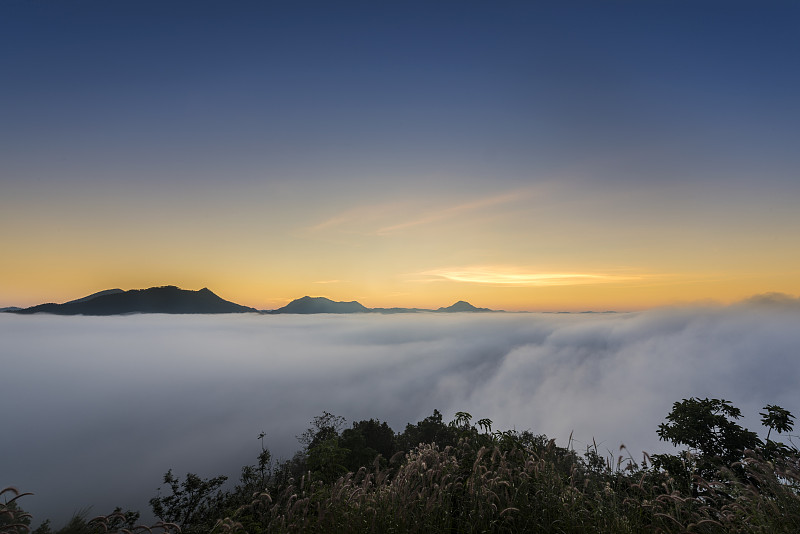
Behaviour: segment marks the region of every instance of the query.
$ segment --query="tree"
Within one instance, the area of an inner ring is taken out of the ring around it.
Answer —
[[[338,437],[340,431],[346,422],[344,417],[334,415],[324,410],[322,415],[314,417],[310,423],[311,426],[299,436],[297,438],[299,442],[305,446],[306,450],[309,450],[315,446],[324,442],[334,437]]]
[[[171,469],[164,475],[163,483],[169,486],[171,494],[166,496],[158,496],[150,499],[149,503],[154,514],[161,520],[165,522],[178,524],[184,533],[196,529],[201,532],[205,524],[209,521],[213,524],[214,515],[225,496],[218,488],[227,480],[227,476],[220,476],[204,480],[194,473],[188,473],[183,483],[173,474]]]
[[[787,432],[791,432],[793,428],[794,416],[788,411],[776,405],[767,405],[764,409],[766,413],[762,412],[758,415],[762,416],[761,421],[763,425],[769,428],[767,436],[767,442],[770,438],[770,432],[774,430],[779,433]]]
[[[761,415],[763,424],[769,428],[766,445],[760,440],[757,434],[740,426],[735,420],[741,418],[741,412],[728,401],[719,399],[704,399],[690,398],[674,403],[672,411],[666,418],[667,422],[660,425],[657,432],[661,440],[669,441],[676,445],[687,445],[689,450],[680,455],[653,455],[654,466],[665,470],[683,483],[691,486],[693,494],[698,494],[698,487],[691,475],[696,474],[707,480],[719,479],[719,472],[722,467],[729,469],[741,479],[746,479],[745,470],[741,463],[745,449],[757,450],[768,458],[777,459],[797,451],[769,439],[771,430],[781,433],[791,431],[794,418],[790,412],[776,405],[767,405]]]
[[[743,449],[753,449],[762,444],[756,433],[749,431],[730,419],[740,419],[742,413],[728,401],[719,399],[701,399],[691,398],[674,403],[672,411],[666,418],[669,423],[662,423],[657,432],[661,440],[671,442],[676,445],[688,445],[694,454],[707,460],[714,460],[718,459],[727,465],[740,460]]]
[[[307,468],[327,483],[348,471],[345,466],[348,450],[340,446],[340,432],[346,422],[345,418],[324,411],[321,415],[314,417],[310,423],[310,427],[297,437],[298,441],[304,445],[304,457],[299,458],[304,472]]]
[[[398,436],[398,444],[401,450],[409,451],[421,443],[435,443],[442,448],[449,445],[455,445],[458,439],[458,432],[455,426],[449,426],[443,422],[442,414],[438,410],[434,410],[433,414],[414,425],[408,423],[403,433]]]
[[[396,437],[394,432],[388,424],[375,419],[370,419],[353,423],[353,431],[359,432],[364,436],[365,446],[373,449],[388,461],[397,450]]]
[[[396,437],[394,432],[386,423],[372,419],[354,422],[352,428],[343,430],[339,442],[342,447],[348,450],[345,467],[349,470],[355,472],[361,467],[371,467],[378,456],[381,464],[385,466],[397,450]]]
[[[692,494],[696,496],[700,493],[700,488],[692,475],[696,474],[706,480],[717,480],[721,466],[729,468],[741,479],[745,476],[743,468],[735,463],[742,459],[744,449],[754,449],[762,444],[756,433],[750,431],[737,424],[734,420],[741,418],[741,412],[728,401],[720,399],[706,399],[689,398],[673,404],[673,408],[666,418],[667,422],[660,425],[657,434],[661,440],[671,442],[675,445],[688,445],[690,450],[680,455],[652,455],[654,467],[665,470],[677,480],[683,487],[690,488]]]
[[[349,471],[345,465],[349,450],[340,446],[338,437],[334,436],[320,443],[317,443],[308,450],[307,463],[308,469],[326,483],[332,482]]]

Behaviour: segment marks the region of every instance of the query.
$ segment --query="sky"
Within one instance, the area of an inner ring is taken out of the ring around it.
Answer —
[[[800,74],[796,33],[800,12],[797,2],[677,1],[439,2],[69,1],[6,0],[0,10],[0,307],[66,301],[108,288],[132,289],[171,284],[188,289],[207,287],[226,299],[261,309],[276,308],[303,294],[356,301],[370,307],[406,306],[439,307],[463,299],[477,306],[511,310],[636,310],[691,301],[731,302],[766,291],[800,295],[800,126]]]
[[[327,315],[307,316],[242,314],[193,316],[145,314],[120,317],[78,317],[0,314],[0,337],[5,358],[0,379],[3,430],[0,434],[0,484],[35,493],[18,503],[34,515],[34,526],[49,517],[58,528],[75,512],[91,506],[90,517],[124,507],[151,517],[147,501],[154,496],[168,468],[181,478],[189,471],[204,477],[227,475],[235,482],[243,465],[253,464],[260,450],[259,433],[275,459],[288,459],[301,447],[296,439],[325,410],[353,422],[376,417],[398,432],[439,410],[447,423],[460,411],[492,420],[494,430],[533,430],[581,453],[595,442],[601,455],[616,459],[623,443],[633,459],[640,462],[643,452],[671,452],[670,444],[659,441],[656,431],[676,402],[689,397],[726,399],[743,412],[740,424],[766,438],[759,415],[769,403],[799,414],[800,299],[769,294],[727,306],[666,307],[631,313],[601,314],[514,313],[488,314]],[[797,426],[790,440],[798,445]]]

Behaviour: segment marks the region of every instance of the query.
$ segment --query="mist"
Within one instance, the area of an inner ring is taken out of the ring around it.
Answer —
[[[0,488],[8,485],[36,493],[18,502],[34,515],[34,525],[49,517],[57,527],[76,512],[91,506],[89,516],[109,512],[116,506],[138,510],[150,518],[148,499],[154,496],[168,468],[181,476],[189,470],[205,477],[224,474],[235,480],[242,465],[254,463],[260,448],[258,433],[266,432],[265,444],[277,458],[288,459],[300,446],[295,437],[308,427],[309,420],[325,410],[354,421],[378,417],[398,431],[440,409],[448,422],[457,410],[493,420],[495,429],[533,430],[567,445],[570,434],[578,451],[595,442],[601,451],[617,452],[623,442],[634,456],[671,449],[657,438],[656,430],[675,402],[692,396],[729,399],[744,412],[743,424],[765,437],[757,416],[765,404],[777,404],[800,415],[800,358],[800,300],[782,295],[763,295],[732,306],[696,306],[614,314],[456,314],[265,316],[252,314],[191,316],[145,315],[104,317],[22,316],[0,313],[0,405],[3,411],[0,451]]]

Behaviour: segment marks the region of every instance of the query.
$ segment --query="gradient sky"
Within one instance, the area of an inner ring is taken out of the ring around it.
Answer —
[[[127,289],[172,284],[189,289],[208,287],[224,298],[259,308],[274,308],[305,294],[359,301],[368,306],[444,306],[462,298],[476,305],[513,310],[633,309],[707,299],[729,302],[760,292],[800,293],[800,40],[800,4],[793,2],[673,1],[609,2],[214,2],[5,0],[0,13],[0,306],[61,302],[107,288]]]

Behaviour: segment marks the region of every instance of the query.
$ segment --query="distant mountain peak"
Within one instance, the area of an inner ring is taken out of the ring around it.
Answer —
[[[114,289],[110,289],[97,292],[81,298],[70,301],[64,304],[74,304],[88,301],[101,296],[118,293],[123,293],[124,290],[118,288]]]
[[[436,311],[443,312],[486,312],[491,310],[487,308],[478,308],[467,302],[462,300],[460,300],[448,307],[441,307]]]
[[[285,306],[271,312],[274,314],[292,314],[343,313],[364,313],[372,311],[356,301],[344,302],[334,301],[325,297],[317,297],[305,296],[294,300]]]
[[[108,289],[61,304],[48,303],[21,309],[12,307],[0,309],[0,312],[6,312],[23,314],[46,313],[61,315],[117,315],[141,313],[184,314],[205,314],[259,312],[257,310],[222,299],[206,287],[195,291],[182,289],[174,285],[164,285],[142,289]],[[461,299],[450,306],[436,309],[410,308],[368,308],[356,301],[335,301],[327,297],[306,295],[292,301],[280,308],[261,312],[271,314],[334,314],[379,313],[383,314],[439,312],[489,312],[494,311],[487,308],[479,308]]]
[[[385,314],[431,312],[487,312],[494,311],[487,308],[478,308],[465,301],[459,301],[448,307],[442,307],[437,310],[416,308],[368,308],[356,301],[345,302],[335,301],[325,297],[319,297],[303,296],[278,309],[266,312],[272,314],[307,314],[330,313],[338,314],[361,313],[381,313]]]
[[[206,288],[198,291],[184,290],[176,286],[169,285],[144,289],[136,289],[125,291],[117,289],[103,291],[63,304],[43,304],[16,311],[23,314],[44,313],[63,315],[116,315],[136,313],[199,314],[256,312],[255,309],[224,300]]]

